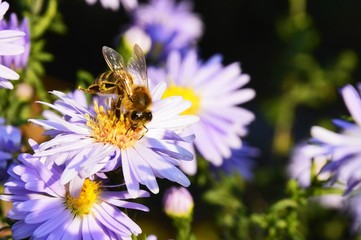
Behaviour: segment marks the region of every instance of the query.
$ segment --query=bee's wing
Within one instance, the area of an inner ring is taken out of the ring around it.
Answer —
[[[127,66],[127,70],[133,75],[135,80],[137,84],[145,86],[149,89],[149,86],[147,74],[147,69],[145,57],[143,52],[139,45],[135,44],[133,49],[133,53],[132,56],[129,60]]]
[[[113,49],[105,46],[104,45],[102,50],[104,58],[107,63],[107,64],[114,74],[118,77],[120,81],[119,82],[128,95],[132,95],[132,89],[133,81],[126,73],[126,69],[123,57],[116,51]]]

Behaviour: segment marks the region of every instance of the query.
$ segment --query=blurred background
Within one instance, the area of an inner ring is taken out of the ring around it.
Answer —
[[[223,189],[234,184],[242,184],[241,189],[235,190],[234,196],[238,196],[244,200],[243,204],[227,211],[239,211],[246,215],[252,212],[262,212],[275,202],[285,196],[285,188],[288,176],[285,171],[289,161],[291,151],[296,144],[310,137],[309,131],[311,126],[320,125],[332,129],[331,119],[348,114],[337,89],[348,83],[355,83],[361,79],[361,68],[359,61],[361,54],[361,31],[357,25],[361,20],[361,0],[320,0],[316,1],[296,0],[208,0],[206,1],[194,1],[194,11],[200,15],[205,24],[205,32],[198,45],[201,58],[205,60],[215,54],[222,54],[224,65],[241,61],[242,71],[252,76],[248,86],[256,90],[256,98],[243,106],[256,114],[256,119],[250,126],[246,142],[260,150],[260,156],[255,159],[254,177],[251,182],[237,181],[218,186]],[[49,90],[76,89],[77,70],[82,69],[96,75],[106,68],[101,52],[101,47],[105,45],[114,47],[119,39],[119,35],[130,22],[129,16],[121,9],[115,11],[104,9],[99,4],[88,6],[83,0],[61,0],[58,6],[67,29],[64,34],[47,32],[44,36],[46,40],[45,50],[53,54],[53,61],[45,64],[46,72],[46,85]],[[302,215],[302,229],[307,239],[349,239],[356,238],[348,229],[350,217],[337,211],[309,205]],[[223,239],[219,234],[222,224],[209,220],[216,214],[225,214],[223,206],[217,203],[212,205],[203,200],[203,186],[193,185],[190,190],[196,202],[194,221],[194,230],[199,239]],[[160,239],[166,239],[172,236],[173,228],[162,211],[161,196],[154,196],[150,213],[137,213],[136,221],[147,234],[156,233]],[[11,7],[15,12],[20,8],[15,3]],[[169,187],[169,183],[163,182],[163,188]],[[236,220],[231,217],[231,222]]]
[[[344,108],[339,106],[340,97],[337,93],[337,87],[343,86],[345,82],[353,82],[360,78],[361,71],[357,59],[361,52],[361,32],[355,27],[360,20],[361,2],[356,0],[343,1],[339,0],[308,1],[302,0],[234,0],[210,1],[194,1],[194,11],[200,15],[205,25],[205,32],[198,45],[201,57],[205,60],[215,54],[221,54],[225,65],[234,62],[240,62],[244,73],[248,73],[252,79],[248,86],[256,89],[257,97],[246,105],[258,115],[256,121],[252,123],[249,138],[251,143],[269,152],[275,129],[276,113],[274,102],[284,93],[301,91],[300,95],[307,94],[307,84],[316,96],[309,97],[299,96],[289,96],[294,98],[295,122],[291,128],[294,141],[309,137],[309,127],[316,124],[324,117],[337,117]],[[116,11],[104,9],[99,4],[90,7],[83,0],[69,1],[63,0],[58,4],[68,31],[63,35],[47,33],[46,50],[54,54],[54,61],[46,64],[48,76],[70,84],[75,82],[77,70],[84,69],[96,75],[104,70],[104,60],[100,53],[101,46],[115,46],[124,27],[130,24],[130,18],[120,9]],[[324,85],[317,89],[314,85]]]

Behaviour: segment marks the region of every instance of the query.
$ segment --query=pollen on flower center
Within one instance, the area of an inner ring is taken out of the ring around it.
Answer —
[[[182,96],[186,100],[191,101],[192,104],[191,107],[184,111],[182,114],[187,115],[196,115],[199,113],[200,105],[200,101],[201,101],[200,97],[196,94],[192,88],[183,87],[172,84],[166,90],[163,95],[163,99],[164,98],[172,96]]]
[[[87,120],[87,124],[92,130],[92,136],[97,142],[108,143],[118,146],[121,150],[131,146],[145,134],[146,130],[143,126],[135,128],[134,127],[128,118],[127,118],[121,113],[120,118],[116,116],[114,109],[105,110],[103,106],[98,106],[97,102],[94,102],[94,109],[96,113],[96,117],[95,118],[88,115],[86,116]]]
[[[83,185],[82,189],[78,198],[76,198],[72,197],[69,193],[66,195],[66,207],[71,210],[74,215],[78,216],[82,216],[88,214],[91,210],[94,204],[99,200],[98,197],[101,191],[100,190],[99,183],[97,182],[91,181],[88,179],[86,179],[83,184]]]

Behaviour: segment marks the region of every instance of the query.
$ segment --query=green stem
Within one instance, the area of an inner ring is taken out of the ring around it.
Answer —
[[[292,141],[291,131],[293,126],[294,117],[295,105],[290,96],[286,95],[285,98],[279,106],[278,111],[276,122],[275,131],[275,135],[273,141],[273,150],[276,154],[285,155],[290,148]]]
[[[177,230],[177,240],[188,240],[190,239],[191,231],[191,225],[192,219],[188,218],[174,218],[173,221],[173,223]]]

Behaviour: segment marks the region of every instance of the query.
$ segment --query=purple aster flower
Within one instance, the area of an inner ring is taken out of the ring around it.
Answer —
[[[290,178],[296,179],[300,186],[304,188],[310,187],[311,183],[311,171],[316,171],[312,174],[316,174],[317,181],[327,181],[331,176],[329,172],[321,172],[322,168],[326,165],[328,161],[330,156],[324,155],[324,151],[322,147],[315,145],[308,145],[305,143],[301,143],[294,148],[291,154],[291,161],[287,168],[287,172]],[[342,208],[345,200],[345,197],[340,194],[344,190],[344,186],[341,184],[334,184],[332,188],[337,188],[340,192],[339,194],[335,193],[325,194],[317,196],[313,196],[310,200],[316,201],[323,206],[331,208]],[[330,184],[326,184],[326,186]]]
[[[354,121],[352,122],[338,119],[333,121],[341,130],[337,133],[318,126],[312,127],[311,132],[314,141],[319,144],[322,149],[321,154],[330,156],[330,162],[321,170],[324,172],[329,172],[332,176],[332,182],[338,182],[346,185],[346,194],[350,192],[354,189],[360,189],[361,175],[361,108],[360,89],[361,85],[359,85],[357,90],[350,85],[347,85],[341,89],[341,94],[348,109]]]
[[[51,93],[60,98],[54,104],[42,103],[59,112],[61,116],[49,111],[44,113],[46,120],[30,120],[42,126],[47,130],[46,134],[51,135],[52,139],[40,145],[41,151],[35,154],[39,156],[48,156],[52,162],[52,155],[56,155],[55,163],[59,165],[65,164],[66,166],[60,180],[63,185],[78,175],[84,179],[100,171],[105,172],[114,170],[121,166],[126,186],[132,196],[136,196],[139,189],[139,183],[144,185],[154,193],[158,193],[159,189],[156,178],[165,178],[185,186],[190,184],[189,180],[177,167],[180,161],[192,159],[194,155],[173,142],[192,141],[194,136],[185,136],[180,133],[183,129],[197,121],[199,117],[178,115],[190,106],[190,102],[184,100],[180,97],[161,98],[165,89],[165,83],[150,88],[153,101],[152,110],[153,119],[145,127],[131,128],[129,121],[115,117],[115,111],[110,106],[109,102],[110,97],[104,97],[94,101],[94,105],[88,107],[84,100],[79,100],[79,94],[85,99],[84,93],[77,91],[74,96],[54,91]],[[67,161],[69,155],[74,156],[71,161]]]
[[[138,1],[136,0],[100,0],[101,5],[105,8],[108,9],[110,9],[114,11],[118,10],[120,6],[120,4],[122,4],[124,8],[128,11],[134,10],[138,5]],[[93,5],[98,1],[96,0],[86,0],[87,3],[91,5]]]
[[[170,187],[165,193],[163,198],[163,202],[164,210],[168,216],[178,218],[191,218],[193,213],[194,203],[192,196],[188,190],[186,188],[182,187]]]
[[[346,202],[345,203],[344,207],[353,219],[351,226],[351,230],[355,232],[361,233],[361,195],[359,191],[355,194],[349,195]]]
[[[148,208],[140,204],[126,201],[131,196],[125,191],[112,191],[102,186],[102,180],[94,179],[85,179],[75,178],[66,185],[60,183],[63,167],[52,164],[45,165],[43,158],[39,158],[27,153],[19,155],[19,163],[12,166],[9,170],[11,177],[5,184],[4,194],[0,195],[0,199],[13,202],[13,207],[8,213],[8,217],[17,221],[12,227],[13,239],[24,239],[26,238],[37,239],[124,239],[131,240],[131,234],[138,235],[141,231],[140,227],[118,208],[138,209],[136,210],[148,211]],[[143,197],[150,196],[147,192],[141,190],[138,196]],[[38,152],[38,147],[35,143],[31,141],[35,152]]]
[[[311,165],[314,164],[315,172],[319,180],[323,181],[329,179],[330,175],[329,173],[320,173],[321,170],[325,165],[329,159],[329,156],[320,154],[324,152],[323,148],[315,145],[307,145],[305,142],[296,146],[293,150],[291,154],[291,161],[287,168],[287,172],[290,177],[296,179],[300,185],[305,188],[309,187],[311,184]]]
[[[196,135],[195,144],[196,148],[203,157],[214,165],[219,166],[223,163],[223,159],[231,158],[232,149],[237,149],[241,148],[242,144],[240,137],[247,135],[246,127],[254,118],[254,114],[243,108],[239,107],[239,105],[252,99],[255,95],[254,89],[239,89],[249,81],[249,75],[241,73],[241,69],[239,63],[234,63],[228,66],[222,65],[220,56],[215,56],[203,64],[199,59],[195,50],[189,50],[182,60],[180,53],[175,51],[170,54],[167,60],[165,68],[149,68],[149,75],[151,79],[168,82],[168,87],[163,97],[178,95],[192,102],[192,107],[182,114],[190,114],[199,116],[200,120],[188,130]],[[182,169],[188,173],[193,173],[196,166],[195,160],[191,166],[186,166]]]
[[[23,45],[18,43],[17,41],[22,38],[26,34],[24,32],[16,30],[0,30],[0,56],[10,56],[22,54],[25,50]],[[16,72],[5,66],[0,64],[0,88],[5,88],[12,89],[13,85],[7,79],[14,80],[19,79],[19,75]],[[2,20],[4,15],[9,7],[9,3],[0,1],[0,19]]]
[[[166,57],[171,50],[184,50],[194,46],[203,33],[203,24],[199,16],[191,12],[193,6],[190,1],[181,1],[177,2],[174,0],[151,0],[149,4],[141,4],[134,12],[134,25],[141,28],[144,32],[148,34],[152,43],[149,55],[155,59],[160,59]]]
[[[5,120],[0,118],[0,174],[0,181],[4,180],[7,176],[6,171],[9,164],[9,160],[12,160],[14,157],[14,155],[19,154],[21,149],[21,133],[19,129],[13,126],[9,125],[3,125],[4,121]]]
[[[15,12],[10,15],[9,21],[4,21],[4,20],[0,22],[0,30],[17,30],[25,33],[26,34],[22,37],[13,42],[14,43],[19,45],[24,46],[25,50],[22,54],[10,56],[10,55],[0,57],[0,64],[1,64],[9,68],[16,69],[24,69],[27,65],[30,52],[31,43],[30,40],[30,32],[28,20],[27,18],[24,18],[22,22],[20,24]]]

